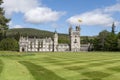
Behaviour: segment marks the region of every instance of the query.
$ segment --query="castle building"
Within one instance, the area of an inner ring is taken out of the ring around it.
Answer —
[[[51,51],[55,52],[59,52],[57,51],[61,52],[68,51],[77,52],[81,51],[80,38],[80,26],[76,26],[76,28],[74,31],[71,26],[69,29],[69,34],[70,44],[59,44],[58,41],[58,35],[56,31],[55,32],[52,40],[52,38],[43,38],[45,39],[35,38],[21,37],[20,36],[19,45],[19,51],[22,52],[53,52]]]

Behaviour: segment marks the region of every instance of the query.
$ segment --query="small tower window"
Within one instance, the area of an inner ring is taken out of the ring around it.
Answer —
[[[74,43],[77,43],[77,39],[76,38]]]

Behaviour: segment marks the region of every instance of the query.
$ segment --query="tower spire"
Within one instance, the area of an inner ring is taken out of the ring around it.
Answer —
[[[116,27],[114,22],[113,21],[112,28],[112,33],[116,34],[115,33],[115,27]]]

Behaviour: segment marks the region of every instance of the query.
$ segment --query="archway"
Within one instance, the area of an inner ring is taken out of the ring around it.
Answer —
[[[26,49],[22,48],[22,52],[26,51],[24,50]]]

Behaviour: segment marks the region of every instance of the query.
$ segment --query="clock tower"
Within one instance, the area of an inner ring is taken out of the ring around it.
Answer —
[[[76,52],[80,51],[80,26],[76,26],[76,29],[74,31],[70,25],[69,31],[70,41],[70,51],[75,52]]]

